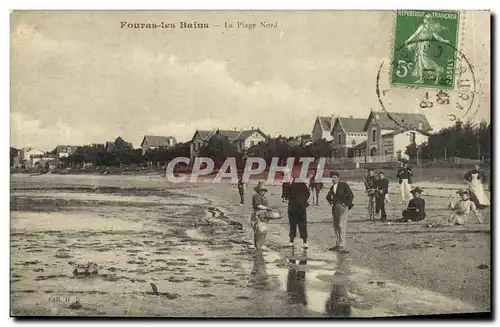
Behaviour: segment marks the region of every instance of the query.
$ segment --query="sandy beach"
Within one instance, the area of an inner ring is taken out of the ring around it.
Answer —
[[[372,223],[365,221],[367,200],[358,181],[352,183],[356,203],[349,222],[348,243],[352,253],[340,255],[326,250],[334,244],[330,209],[322,193],[320,205],[308,208],[309,251],[283,248],[289,238],[285,204],[280,201],[281,189],[279,185],[269,185],[269,203],[284,212],[284,218],[269,225],[269,250],[260,255],[248,248],[251,238],[248,222],[251,209],[249,204],[237,206],[239,200],[235,184],[169,184],[159,175],[136,176],[60,175],[11,175],[11,315],[217,317],[319,317],[345,315],[361,317],[481,312],[490,312],[490,209],[483,210],[484,225],[471,219],[466,227],[428,228],[425,223]],[[424,188],[428,219],[439,219],[449,214],[445,207],[449,199],[462,184],[419,183]],[[392,202],[388,207],[388,219],[398,219],[403,206],[397,200],[397,186],[390,188]],[[73,275],[76,265],[94,262],[98,265],[98,274],[87,276]],[[245,201],[250,204],[252,192],[249,185]],[[329,310],[332,302],[344,310]],[[158,294],[153,291],[151,283],[157,286]]]

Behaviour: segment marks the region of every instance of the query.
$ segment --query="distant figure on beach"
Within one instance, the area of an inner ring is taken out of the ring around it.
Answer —
[[[407,163],[403,162],[401,167],[398,171],[397,176],[399,180],[400,190],[403,204],[404,203],[405,203],[411,199],[410,186],[412,183],[412,178],[413,174],[411,168],[409,168]]]
[[[434,61],[430,50],[433,39],[443,43],[451,43],[448,41],[441,37],[438,33],[446,29],[446,27],[442,26],[433,18],[431,14],[426,14],[423,18],[423,22],[417,29],[405,42],[407,49],[414,52],[414,66],[411,75],[417,78],[416,83],[424,83],[424,79],[426,79],[425,72],[433,72],[432,78],[435,80],[435,84],[438,84],[440,77],[444,73],[444,68]]]
[[[286,181],[291,175],[291,171],[287,169],[287,170],[284,171],[283,176],[282,189],[282,193],[281,198],[283,203],[288,202],[289,191],[290,185],[290,181]]]
[[[407,209],[402,212],[403,217],[402,221],[408,222],[411,221],[420,221],[426,219],[425,206],[425,200],[421,196],[422,192],[423,192],[421,188],[417,187],[410,192],[413,194],[413,199],[411,199],[408,205]]]
[[[240,196],[240,204],[238,205],[242,205],[244,204],[245,192],[245,183],[243,182],[243,178],[242,174],[239,174],[238,177],[238,184],[237,184],[239,196]]]
[[[387,197],[388,193],[389,181],[386,177],[385,179],[385,175],[382,171],[378,173],[378,179],[376,182],[377,193],[376,194],[376,204],[375,209],[377,216],[380,212],[381,214],[381,218],[382,222],[387,220],[387,215],[385,209],[385,204]]]
[[[333,184],[330,189],[326,197],[326,199],[331,206],[332,204],[332,211],[333,225],[336,236],[336,245],[329,250],[334,251],[338,251],[342,253],[350,252],[346,248],[346,236],[348,215],[350,210],[353,206],[354,195],[346,182],[340,182],[339,172],[332,172],[331,176]]]
[[[268,206],[268,201],[265,195],[268,190],[264,186],[264,182],[259,182],[257,186],[254,187],[255,194],[253,195],[252,202],[252,206],[253,210],[250,223],[254,234],[254,246],[251,248],[255,248],[259,250],[266,250],[265,244],[267,235],[267,224],[268,220],[267,215],[267,211],[273,210]]]
[[[480,166],[476,164],[473,169],[465,174],[464,178],[468,183],[470,194],[470,198],[475,204],[477,209],[482,209],[490,205],[490,202],[488,198],[484,189],[483,183],[486,181],[486,177],[484,173],[480,170]]]
[[[454,203],[450,200],[449,209],[453,212],[449,218],[439,221],[435,221],[429,224],[428,227],[448,227],[458,225],[465,225],[471,212],[475,215],[475,217],[479,223],[483,223],[483,221],[480,213],[477,209],[473,201],[469,200],[469,190],[465,189],[466,190],[460,190],[457,192],[461,198],[458,202]]]
[[[314,171],[312,176],[311,176],[309,185],[311,196],[312,194],[312,200],[313,204],[318,205],[319,205],[319,195],[321,191],[323,188],[323,183],[316,181],[316,176],[317,172],[315,171]]]
[[[288,202],[288,214],[290,231],[289,232],[289,246],[293,248],[298,226],[300,238],[302,239],[302,247],[307,250],[308,246],[307,241],[308,236],[307,229],[307,209],[309,205],[308,200],[310,196],[310,192],[306,183],[298,181],[294,175],[288,187],[283,186],[283,191]]]

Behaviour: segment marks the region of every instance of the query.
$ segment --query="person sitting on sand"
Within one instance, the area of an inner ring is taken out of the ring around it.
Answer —
[[[460,196],[461,200],[455,203],[450,202],[449,207],[453,212],[452,216],[447,220],[455,225],[464,225],[467,221],[467,219],[471,212],[473,212],[476,218],[479,223],[483,223],[481,215],[477,209],[473,201],[470,200],[469,194],[469,190],[461,190],[457,192]]]
[[[448,226],[465,225],[471,212],[473,212],[476,218],[479,223],[483,223],[481,215],[477,209],[473,201],[470,200],[469,195],[469,190],[460,190],[456,193],[460,194],[461,200],[455,203],[454,204],[451,200],[449,204],[449,208],[452,212],[452,215],[448,218],[442,221],[436,222],[429,224],[429,227]]]
[[[254,189],[255,193],[252,198],[252,206],[253,210],[250,223],[254,234],[254,244],[253,248],[266,250],[265,243],[267,233],[267,227],[266,225],[269,219],[267,217],[267,211],[273,210],[268,206],[268,201],[265,195],[268,190],[264,186],[264,182],[259,182],[257,186]]]
[[[403,217],[402,221],[406,222],[411,221],[419,221],[424,220],[426,216],[425,209],[425,200],[421,196],[423,190],[417,187],[410,191],[413,196],[413,199],[411,199],[408,205],[407,209],[402,212]]]

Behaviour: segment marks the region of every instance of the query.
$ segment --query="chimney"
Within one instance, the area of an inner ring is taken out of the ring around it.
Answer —
[[[252,125],[251,130],[254,130],[254,126],[253,127]]]
[[[351,118],[349,119],[353,119],[353,116],[352,115],[348,116]]]

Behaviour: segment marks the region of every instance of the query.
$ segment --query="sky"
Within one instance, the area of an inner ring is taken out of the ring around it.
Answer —
[[[180,142],[190,140],[196,129],[247,129],[258,127],[267,134],[291,136],[311,133],[316,115],[367,117],[371,109],[381,110],[376,94],[376,76],[381,63],[390,61],[394,34],[394,11],[218,12],[128,11],[18,11],[11,14],[11,147],[34,147],[49,151],[59,145],[80,145],[110,141],[120,136],[138,148],[144,135],[175,136]],[[468,12],[461,17],[463,51],[472,63],[477,84],[474,100],[475,121],[490,119],[490,12]],[[386,103],[387,109],[400,112],[419,112],[418,103],[423,95],[422,91],[394,89]],[[447,110],[435,109],[424,111],[435,131],[451,123],[446,118]],[[137,29],[121,28],[122,22],[139,23],[155,22],[176,23],[176,29]],[[264,21],[277,23],[277,28],[235,28],[238,21],[249,24]],[[210,28],[179,29],[180,21],[208,23]],[[224,28],[225,22],[233,24],[234,29]]]

